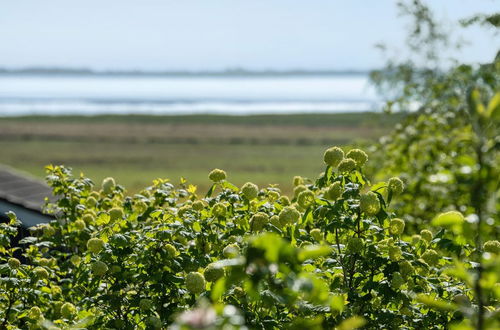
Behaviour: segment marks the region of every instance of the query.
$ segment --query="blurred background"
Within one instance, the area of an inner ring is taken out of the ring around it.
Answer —
[[[417,1],[362,1],[228,0],[210,1],[123,0],[49,1],[24,0],[0,3],[0,163],[43,178],[45,164],[62,164],[72,167],[76,174],[82,172],[97,182],[112,175],[132,193],[148,185],[157,177],[170,178],[174,184],[183,176],[203,191],[209,187],[208,172],[217,167],[227,170],[230,181],[238,185],[250,180],[260,185],[277,184],[286,192],[290,192],[294,174],[314,178],[322,169],[321,157],[325,148],[334,145],[360,145],[377,140],[391,131],[415,105],[390,113],[384,110],[387,96],[377,83],[378,70],[391,67],[395,60],[408,59],[414,65],[424,65],[438,71],[455,64],[459,57],[461,63],[483,63],[494,58],[499,45],[498,35],[484,32],[479,26],[459,27],[456,21],[478,13],[499,11],[499,2],[490,0],[425,1],[440,29],[434,40],[446,37],[447,46],[423,57],[415,57],[413,19],[423,13],[409,11]],[[424,46],[435,51],[429,38]]]

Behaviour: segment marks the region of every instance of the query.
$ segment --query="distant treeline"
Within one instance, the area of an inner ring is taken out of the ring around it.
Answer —
[[[132,70],[95,70],[84,68],[66,68],[34,67],[12,69],[0,68],[0,75],[23,75],[21,74],[31,75],[35,74],[40,75],[87,75],[110,76],[218,76],[222,77],[227,76],[320,76],[343,75],[367,75],[370,71],[358,70],[268,70],[257,70],[235,69],[229,69],[221,71],[154,71]]]

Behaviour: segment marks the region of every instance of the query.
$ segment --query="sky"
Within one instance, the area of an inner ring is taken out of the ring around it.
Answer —
[[[99,70],[221,70],[232,68],[287,70],[291,69],[324,70],[372,69],[384,64],[384,57],[373,46],[381,41],[394,48],[396,54],[402,48],[407,21],[398,17],[395,1],[391,0],[175,0],[14,0],[0,0],[0,67],[16,68],[32,66],[51,67],[81,67]],[[450,21],[476,13],[500,11],[499,0],[427,0],[441,21]],[[491,60],[500,44],[499,36],[473,29],[463,36],[473,42],[460,55],[467,62]]]

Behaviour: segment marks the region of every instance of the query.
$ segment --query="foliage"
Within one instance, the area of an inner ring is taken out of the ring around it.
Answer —
[[[296,194],[291,200],[272,185],[262,189],[248,182],[242,190],[227,181],[225,172],[218,170],[211,174],[214,183],[205,197],[199,198],[195,187],[184,181],[176,188],[166,180],[156,180],[153,185],[133,196],[126,196],[124,188],[110,179],[104,180],[102,189],[96,190],[90,180],[82,176],[74,179],[69,169],[61,166],[47,166],[47,179],[58,199],[49,209],[56,217],[52,222],[32,229],[32,236],[24,238],[20,247],[11,247],[9,241],[16,233],[17,219],[11,214],[11,222],[1,226],[0,283],[0,320],[5,328],[178,328],[229,328],[352,329],[360,327],[373,328],[441,328],[447,324],[458,324],[465,330],[477,311],[477,302],[472,285],[476,265],[472,258],[481,253],[472,234],[471,225],[460,213],[436,216],[435,227],[419,236],[407,234],[404,221],[396,217],[395,199],[400,187],[397,179],[372,185],[363,174],[364,152],[357,150],[344,153],[358,157],[353,166],[337,168],[328,165],[316,181],[296,177]],[[488,326],[498,326],[500,259],[494,239],[483,256],[484,260],[482,301],[487,311],[485,317]]]

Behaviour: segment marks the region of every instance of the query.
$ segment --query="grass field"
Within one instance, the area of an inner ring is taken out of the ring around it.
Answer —
[[[291,189],[291,178],[295,175],[313,177],[322,170],[320,159],[325,148],[332,145],[341,145],[363,140],[373,140],[388,132],[400,119],[402,115],[390,115],[367,113],[346,114],[227,116],[205,115],[181,116],[113,116],[79,117],[73,116],[0,118],[0,147],[2,151],[1,163],[33,174],[41,178],[45,175],[43,167],[48,164],[64,164],[73,168],[75,173],[83,172],[97,183],[107,176],[112,176],[132,192],[149,185],[154,178],[169,178],[176,184],[181,176],[199,187],[199,192],[205,192],[209,184],[207,174],[213,168],[221,168],[227,171],[231,182],[241,186],[248,179],[260,185],[275,183],[288,193]]]

